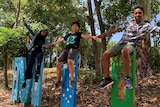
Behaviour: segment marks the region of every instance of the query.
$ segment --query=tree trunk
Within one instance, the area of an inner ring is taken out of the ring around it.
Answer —
[[[16,28],[17,24],[18,26],[18,21],[20,14],[20,12],[21,0],[19,0],[16,10],[16,21],[13,27],[14,28]]]
[[[94,57],[95,65],[95,69],[97,74],[101,73],[100,72],[100,59],[99,55],[100,55],[98,50],[96,41],[94,40],[92,40],[93,46],[92,44],[93,48]],[[95,30],[94,22],[93,17],[92,9],[91,0],[87,0],[89,13],[88,21],[89,19],[89,24],[91,27],[91,31],[92,35],[96,35]]]
[[[151,62],[151,48],[150,35],[146,35],[144,39],[143,38],[142,43],[138,50],[139,50],[137,54],[137,73],[138,77],[137,79],[139,80],[145,77],[149,77],[152,73]],[[144,8],[144,21],[150,21],[150,12],[151,8],[150,4],[150,0],[139,0],[139,5],[142,5]]]
[[[3,56],[4,60],[4,74],[5,84],[5,88],[8,89],[8,83],[7,70],[8,57],[7,52],[4,52]]]
[[[100,32],[103,33],[105,32],[105,28],[104,23],[103,23],[101,14],[100,10],[101,2],[103,1],[100,1],[94,0],[95,8],[96,6],[96,11],[97,15],[100,28]],[[103,53],[106,49],[106,38],[102,38],[102,45]]]

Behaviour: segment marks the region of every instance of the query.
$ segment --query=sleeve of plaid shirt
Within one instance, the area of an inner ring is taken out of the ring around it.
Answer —
[[[153,33],[160,33],[160,27],[156,26],[151,26],[151,24],[148,24],[148,30],[147,28],[148,32]]]
[[[126,27],[127,23],[130,23],[128,21],[124,21],[124,22],[119,23],[118,27],[115,29],[119,32],[122,32]]]

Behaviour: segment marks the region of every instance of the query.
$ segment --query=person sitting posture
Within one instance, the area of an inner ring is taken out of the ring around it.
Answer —
[[[134,19],[135,20],[127,21],[126,21],[120,24],[119,25],[116,29],[111,30],[101,34],[97,37],[102,38],[106,36],[106,35],[110,35],[114,33],[124,31],[123,35],[120,41],[114,46],[110,49],[105,51],[102,56],[102,64],[105,76],[104,80],[100,83],[99,88],[103,88],[109,85],[113,84],[113,81],[110,76],[109,69],[110,62],[110,58],[117,55],[122,54],[122,58],[124,65],[124,66],[126,73],[125,83],[125,87],[129,89],[132,89],[132,82],[130,79],[130,53],[132,53],[141,43],[141,39],[142,41],[143,37],[149,33],[153,33],[155,32],[160,33],[160,27],[154,26],[156,27],[152,27],[150,23],[146,22],[142,22],[142,18],[144,14],[144,8],[141,6],[135,6],[133,11]]]
[[[48,34],[48,31],[45,29],[40,31],[38,34],[34,33],[26,23],[24,17],[23,20],[22,20],[24,24],[24,25],[29,31],[33,37],[32,42],[28,45],[27,49],[28,48],[27,68],[26,68],[24,76],[24,82],[22,86],[22,88],[25,88],[26,86],[26,81],[27,79],[31,79],[33,74],[32,71],[33,66],[35,62],[36,57],[37,59],[37,66],[35,76],[35,82],[37,82],[40,75],[40,69],[43,57],[43,49],[41,48],[43,48],[42,44],[43,46],[46,42],[45,39]]]
[[[80,39],[83,38],[88,39],[92,39],[96,40],[97,38],[97,36],[93,36],[82,34],[83,33],[79,32],[80,26],[79,22],[73,22],[71,25],[71,33],[68,34],[64,37],[60,39],[55,42],[54,42],[50,45],[53,47],[57,44],[58,44],[62,42],[66,42],[66,46],[62,51],[59,57],[58,61],[56,65],[57,73],[57,81],[54,88],[56,89],[57,88],[61,85],[61,74],[62,70],[61,72],[62,65],[66,62],[67,62],[69,68],[71,79],[70,83],[70,87],[73,88],[74,86],[74,60],[76,56],[77,54],[78,56],[78,50],[80,42]]]

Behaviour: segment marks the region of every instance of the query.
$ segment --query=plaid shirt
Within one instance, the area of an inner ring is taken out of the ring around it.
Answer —
[[[120,26],[117,27],[117,31],[120,32],[124,31],[123,35],[121,39],[118,43],[121,44],[125,43],[130,44],[131,44],[136,47],[140,45],[141,44],[141,40],[145,37],[144,36],[150,33],[156,33],[157,31],[157,34],[160,30],[160,27],[154,26],[156,27],[152,27],[150,23],[144,22],[139,23],[141,24],[135,25],[134,26],[134,22],[133,20],[131,21],[126,21],[118,25]]]

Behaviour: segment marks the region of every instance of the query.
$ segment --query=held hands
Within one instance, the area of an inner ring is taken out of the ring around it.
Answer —
[[[105,36],[102,34],[97,37],[99,38],[103,38]]]
[[[98,36],[92,36],[92,39],[97,40]]]
[[[51,44],[52,49],[53,48],[57,45],[53,42]]]

